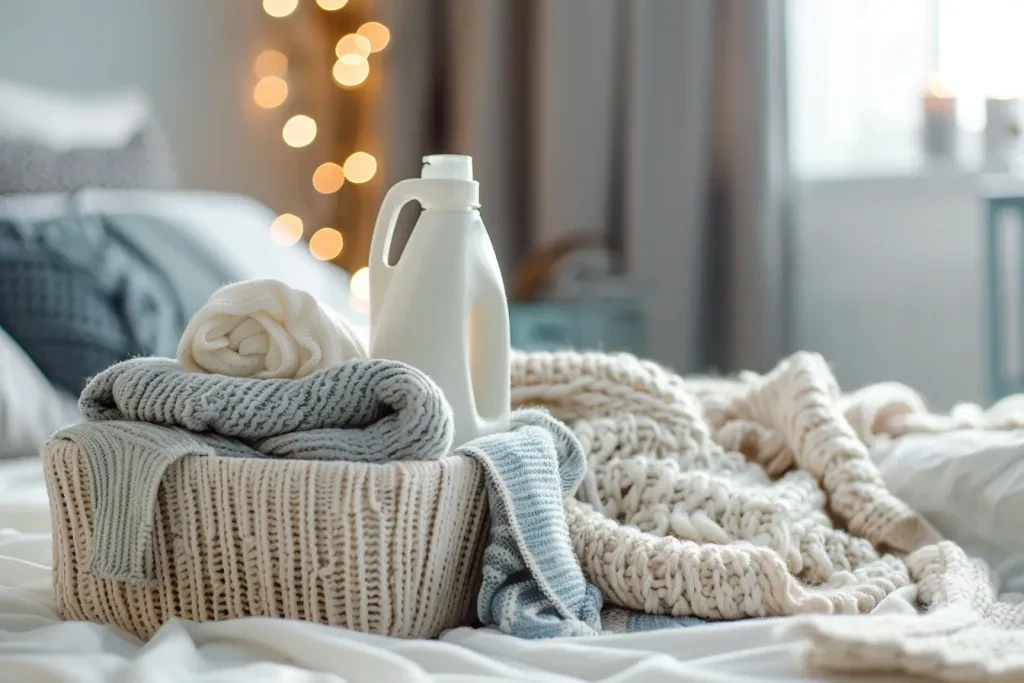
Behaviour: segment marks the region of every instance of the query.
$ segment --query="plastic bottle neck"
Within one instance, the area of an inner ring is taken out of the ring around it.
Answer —
[[[479,196],[479,184],[475,181],[448,179],[423,178],[416,180],[416,196],[424,210],[467,211],[473,211],[480,209]]]

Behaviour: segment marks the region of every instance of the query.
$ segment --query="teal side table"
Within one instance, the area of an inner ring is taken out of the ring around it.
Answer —
[[[579,301],[509,302],[511,341],[512,348],[526,351],[572,349],[579,350],[624,351],[643,356],[647,354],[646,321],[644,308],[640,300],[629,298],[611,298]]]
[[[1021,225],[1024,225],[1024,180],[1009,176],[984,178],[981,183],[981,195],[983,200],[986,225],[986,248],[988,335],[989,374],[990,390],[995,401],[1008,395],[1024,391],[1024,378],[1009,376],[1004,360],[1007,351],[1004,347],[1006,331],[1003,316],[1004,301],[1001,287],[1004,277],[1000,255],[1001,246],[1000,225],[1002,218],[1008,212],[1015,214]],[[1021,326],[1021,339],[1024,339],[1024,313],[1019,317]],[[1024,273],[1024,249],[1023,248],[1021,268]]]

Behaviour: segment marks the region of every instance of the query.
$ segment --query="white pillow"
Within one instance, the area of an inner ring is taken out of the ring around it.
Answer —
[[[126,88],[88,95],[77,95],[43,89],[0,79],[0,138],[16,141],[37,143],[57,151],[87,148],[122,148],[144,127],[151,117],[150,105],[142,92],[136,89]]]
[[[41,445],[54,431],[78,421],[79,417],[74,398],[54,388],[43,374],[21,348],[4,330],[0,328],[0,458],[25,457],[37,454]]]
[[[915,434],[876,444],[872,454],[888,487],[915,510],[926,517],[946,537],[960,544],[971,555],[985,559],[999,577],[1004,591],[1024,592],[1024,435],[1024,431],[965,431],[942,434]]]

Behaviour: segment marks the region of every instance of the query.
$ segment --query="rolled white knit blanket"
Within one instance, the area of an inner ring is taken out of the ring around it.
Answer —
[[[209,301],[192,318],[181,338],[177,350],[177,360],[189,371],[262,379],[275,378],[302,378],[316,371],[348,361],[367,357],[365,349],[352,328],[340,315],[322,306],[309,294],[271,278],[230,284],[214,292]]]

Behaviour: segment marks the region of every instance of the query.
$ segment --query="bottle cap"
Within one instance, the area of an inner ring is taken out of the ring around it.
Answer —
[[[440,154],[442,155],[431,155],[423,157],[423,165],[420,178],[447,179],[473,181],[472,157],[464,155]]]

